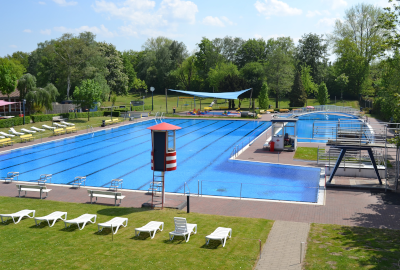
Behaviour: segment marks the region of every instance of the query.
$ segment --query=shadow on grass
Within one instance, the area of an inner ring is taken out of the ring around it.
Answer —
[[[141,232],[139,236],[134,236],[130,239],[137,240],[142,240],[142,241],[144,240],[151,239],[150,234],[146,232]]]
[[[13,223],[12,219],[8,219],[7,221],[1,222],[0,221],[0,226],[6,226],[12,224],[13,224]]]
[[[216,240],[212,241],[214,240],[210,240],[209,244],[207,246],[206,242],[205,244],[201,246],[201,248],[208,249],[217,249],[220,245],[222,248],[222,245],[220,241]]]
[[[43,222],[37,225],[35,224],[29,227],[29,228],[34,229],[42,229],[46,227],[49,227],[47,223],[48,222]]]
[[[134,213],[138,213],[151,210],[151,208],[135,208],[129,207],[131,208],[117,207],[112,207],[114,208],[109,208],[98,210],[97,213],[101,215],[110,216],[121,216],[128,215]]]

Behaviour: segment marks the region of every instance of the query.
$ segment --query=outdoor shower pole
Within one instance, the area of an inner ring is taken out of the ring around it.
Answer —
[[[25,107],[26,101],[27,100],[23,99],[23,125],[25,125]]]
[[[168,113],[167,102],[167,88],[165,88],[166,104],[166,115]]]

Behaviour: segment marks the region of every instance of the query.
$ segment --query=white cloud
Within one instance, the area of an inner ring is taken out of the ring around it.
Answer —
[[[160,13],[168,15],[171,15],[173,18],[182,20],[189,21],[189,23],[194,24],[195,22],[195,16],[198,11],[197,5],[194,3],[190,1],[172,0],[163,0],[161,3]]]
[[[290,16],[303,14],[301,9],[299,9],[291,7],[286,3],[278,0],[264,0],[264,2],[257,1],[254,5],[258,12],[263,15],[267,17],[267,18],[272,15],[281,16]]]
[[[328,18],[326,17],[321,19],[317,22],[317,26],[320,27],[331,27],[336,24],[335,23],[338,18]]]
[[[227,17],[223,16],[220,18],[226,23],[230,25],[236,25],[234,22],[230,21]]]
[[[65,0],[54,0],[52,1],[60,5],[61,6],[72,6],[77,5],[77,2],[73,1],[68,2]]]
[[[257,39],[262,39],[263,38],[262,35],[256,34],[253,36]]]
[[[46,3],[41,1],[37,3],[41,4],[39,5],[46,5]]]
[[[9,45],[10,48],[17,48],[17,46],[15,45]]]
[[[223,22],[217,17],[208,16],[203,19],[202,23],[206,25],[213,26],[223,27],[225,26]]]
[[[89,27],[91,26],[82,26],[78,28],[67,28],[63,26],[58,27],[54,27],[54,30],[58,32],[67,33],[74,33],[76,34],[87,31],[96,34],[107,37],[111,37],[109,38],[116,36],[116,34],[110,31],[103,25],[101,25],[100,28],[99,28],[95,26]]]
[[[306,17],[312,17],[326,15],[324,16],[329,15],[330,15],[330,12],[327,10],[320,11],[316,10],[314,11],[308,11],[306,15]]]
[[[324,0],[322,1],[326,3],[333,9],[335,9],[345,7],[347,6],[347,2],[344,0]]]
[[[51,33],[51,29],[46,29],[44,30],[40,30],[40,33],[44,35],[50,35]]]
[[[160,35],[171,36],[171,32],[177,31],[179,22],[184,22],[194,24],[196,20],[196,14],[198,11],[197,5],[190,1],[180,0],[162,0],[158,8],[156,6],[156,2],[151,0],[127,0],[121,4],[117,4],[103,0],[96,0],[92,6],[95,11],[107,14],[111,17],[117,18],[129,23],[126,24],[120,27],[121,35],[131,36],[135,36],[138,34],[153,36],[154,33],[162,33]]]
[[[33,31],[29,29],[25,29],[24,31],[23,29],[23,32],[30,33]]]

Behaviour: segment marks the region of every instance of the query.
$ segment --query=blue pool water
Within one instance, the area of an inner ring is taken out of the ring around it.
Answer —
[[[316,202],[317,198],[320,174],[320,169],[258,163],[233,160],[229,160],[232,148],[242,142],[248,143],[249,139],[260,134],[270,126],[270,122],[242,121],[233,120],[169,119],[166,122],[182,127],[177,133],[177,170],[166,174],[166,192],[183,192],[185,181],[193,194],[201,193],[205,195],[212,195],[310,202]],[[77,176],[87,176],[86,186],[108,187],[113,178],[123,178],[123,188],[141,190],[147,190],[152,179],[150,131],[146,128],[155,124],[154,120],[130,125],[94,133],[48,143],[17,150],[0,155],[1,178],[6,176],[7,172],[14,171],[20,172],[19,180],[28,181],[33,181],[38,178],[40,174],[53,174],[52,183],[68,184]]]
[[[327,142],[328,139],[336,136],[336,130],[337,122],[340,120],[342,127],[351,126],[360,125],[361,123],[359,119],[355,116],[347,114],[341,113],[342,114],[334,113],[312,113],[297,117],[300,121],[297,121],[297,130],[298,142]],[[320,132],[313,135],[313,123],[316,127],[318,126]],[[289,135],[293,135],[294,131],[294,128],[287,128],[286,131]]]

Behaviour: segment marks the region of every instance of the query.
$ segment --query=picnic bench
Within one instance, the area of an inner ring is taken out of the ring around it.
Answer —
[[[97,198],[99,197],[104,198],[114,199],[115,203],[115,206],[120,205],[123,198],[124,200],[125,196],[122,195],[121,192],[106,191],[88,190],[88,192],[90,197],[90,201],[92,204],[92,198],[95,197],[96,197],[96,201],[94,202],[97,202]],[[117,200],[120,200],[120,203],[118,204],[117,205]]]
[[[60,116],[54,116],[53,118],[52,116],[52,121],[55,122],[60,122],[66,120],[68,120],[68,118],[63,118]]]
[[[26,135],[22,135],[19,137],[21,140],[21,142],[34,141],[34,138],[32,134],[28,134]]]
[[[65,131],[67,134],[70,133],[77,132],[77,130],[75,126],[70,126],[72,127],[67,127],[66,126]]]
[[[64,134],[67,132],[62,128],[57,128],[59,129],[54,129],[53,131],[53,135],[59,135]]]
[[[21,191],[25,191],[25,193],[24,197],[26,196],[26,192],[29,191],[36,192],[40,192],[40,199],[43,199],[47,198],[48,194],[51,190],[52,189],[47,189],[46,186],[42,185],[26,185],[16,184],[18,191],[18,196],[21,197],[20,195]],[[44,197],[42,198],[42,193],[46,193],[46,197]]]
[[[13,145],[13,141],[9,138],[4,138],[6,139],[0,139],[0,144],[2,148],[4,145],[11,145],[11,146]]]

